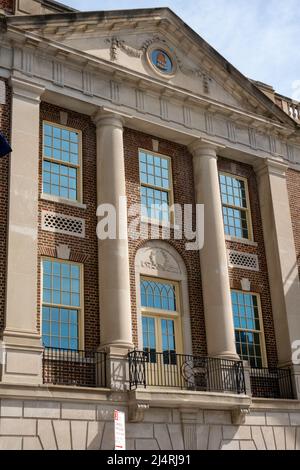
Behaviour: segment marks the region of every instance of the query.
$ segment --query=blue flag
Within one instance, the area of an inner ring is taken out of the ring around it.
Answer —
[[[12,151],[12,150],[9,144],[4,136],[3,136],[0,131],[0,158],[6,155]]]

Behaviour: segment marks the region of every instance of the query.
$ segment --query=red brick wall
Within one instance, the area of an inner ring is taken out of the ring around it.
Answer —
[[[251,166],[225,159],[219,158],[218,162],[219,170],[247,178],[248,183],[254,241],[257,243],[257,247],[230,241],[226,241],[227,248],[239,251],[258,255],[260,272],[240,269],[229,269],[231,288],[241,290],[241,286],[240,282],[242,278],[248,278],[251,282],[251,290],[256,293],[260,293],[267,357],[269,366],[277,366],[277,353],[270,294],[268,276],[261,217],[255,171]]]
[[[176,240],[172,239],[168,242],[178,251],[185,263],[188,275],[189,295],[193,350],[194,354],[206,354],[206,347],[205,328],[200,271],[199,253],[192,251],[186,251],[185,246],[186,240]],[[172,166],[174,193],[174,202],[182,204],[195,204],[194,194],[192,158],[185,147],[177,144],[162,140],[159,140],[159,153],[167,155],[172,158]],[[152,138],[157,138],[129,129],[125,129],[124,136],[125,160],[126,184],[127,189],[128,205],[133,204],[140,203],[139,167],[138,154],[138,149],[142,148],[152,151]],[[132,312],[134,341],[137,345],[136,285],[134,264],[137,250],[145,243],[141,240],[137,241],[130,240],[129,245]]]
[[[7,238],[8,199],[8,194],[9,188],[8,184],[9,172],[9,156],[0,158],[0,331],[2,331],[4,327],[5,309],[5,296],[6,274],[6,258],[7,252],[6,248]],[[11,92],[6,82],[6,105],[0,105],[0,130],[9,140],[10,134],[10,121],[11,99]]]
[[[46,120],[60,124],[60,110],[68,113],[67,126],[82,131],[83,163],[83,203],[87,205],[87,209],[76,208],[63,204],[39,200],[39,253],[46,253],[48,249],[53,251],[58,244],[67,244],[71,249],[71,260],[80,260],[88,257],[84,264],[84,291],[85,349],[96,349],[99,345],[99,310],[98,287],[98,248],[96,232],[96,139],[95,128],[91,120],[88,116],[69,111],[43,102],[41,106],[40,118],[40,142],[42,143],[42,121]],[[85,239],[74,236],[54,233],[41,230],[41,213],[42,209],[85,219]],[[40,174],[39,191],[42,192],[42,144],[40,148]],[[38,323],[40,323],[40,288],[39,284],[38,289]],[[40,255],[38,260],[39,280],[40,278]]]
[[[46,201],[40,200],[40,211],[44,209],[84,218],[86,222],[86,239],[80,239],[70,236],[41,231],[41,219],[39,223],[39,252],[43,253],[54,250],[58,243],[68,244],[72,250],[72,257],[79,258],[88,255],[88,260],[84,263],[85,291],[85,347],[93,349],[99,345],[99,317],[97,259],[96,216],[96,152],[95,129],[89,117],[62,109],[46,103],[41,103],[41,143],[42,141],[42,119],[60,123],[60,111],[68,112],[68,126],[83,131],[83,199],[87,206],[86,210]],[[259,293],[261,298],[268,361],[270,366],[277,364],[277,355],[264,246],[256,180],[252,167],[220,158],[219,169],[248,178],[254,237],[257,247],[227,241],[228,247],[249,253],[256,253],[259,258],[260,272],[236,269],[230,269],[231,288],[240,289],[240,279],[246,277],[250,279],[252,291]],[[186,240],[176,240],[172,239],[168,242],[178,251],[186,265],[188,279],[193,350],[194,354],[206,354],[205,324],[203,306],[199,257],[197,252],[185,251]],[[174,191],[174,202],[182,204],[195,204],[194,193],[192,157],[184,146],[159,139],[159,153],[171,156]],[[152,149],[152,136],[129,129],[124,129],[124,140],[125,164],[127,196],[129,205],[140,202],[138,148]],[[137,251],[145,242],[129,240],[129,246],[133,331],[135,344],[137,344],[137,322],[134,260]],[[40,164],[40,173],[42,173],[42,149],[41,147]],[[40,293],[39,291],[38,307],[40,304]],[[40,270],[40,257],[37,265]]]
[[[291,214],[295,243],[299,274],[299,280],[300,278],[300,172],[295,170],[289,169],[287,173],[287,184],[290,203]]]
[[[13,13],[14,9],[14,1],[16,0],[0,0],[0,9],[2,9],[6,11],[8,13]]]

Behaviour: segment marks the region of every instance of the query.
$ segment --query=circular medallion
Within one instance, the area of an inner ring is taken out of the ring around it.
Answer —
[[[148,48],[146,52],[146,60],[148,64],[152,70],[154,72],[162,78],[170,79],[175,75],[177,68],[176,60],[174,52],[164,44],[156,41],[155,43],[151,44]]]
[[[160,49],[154,49],[151,53],[151,61],[153,66],[163,73],[170,74],[173,72],[173,63],[171,59],[167,53],[164,50]]]

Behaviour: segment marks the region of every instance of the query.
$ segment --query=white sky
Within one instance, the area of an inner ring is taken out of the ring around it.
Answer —
[[[168,6],[213,47],[246,76],[270,84],[280,93],[300,100],[300,0],[130,0],[59,0],[63,3],[82,11],[145,8]]]

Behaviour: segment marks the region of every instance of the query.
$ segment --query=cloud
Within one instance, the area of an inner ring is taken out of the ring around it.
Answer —
[[[300,17],[299,0],[250,0],[187,0],[122,0],[106,0],[105,5],[105,10],[160,7],[161,6],[168,6],[222,55],[246,76],[272,85],[280,93],[289,96],[294,92],[293,83],[300,78],[300,50],[299,46],[300,28]],[[97,0],[66,0],[64,3],[80,10],[103,10],[103,3]]]

